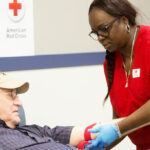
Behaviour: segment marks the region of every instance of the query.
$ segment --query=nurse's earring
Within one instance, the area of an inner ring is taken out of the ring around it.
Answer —
[[[130,33],[130,25],[128,24],[126,24],[125,28],[128,33]]]

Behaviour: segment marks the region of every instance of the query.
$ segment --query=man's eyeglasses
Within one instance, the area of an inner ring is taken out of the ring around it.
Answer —
[[[118,18],[113,19],[108,25],[107,25],[103,28],[102,28],[97,31],[91,31],[89,34],[90,37],[94,40],[98,40],[98,36],[100,36],[107,37],[109,34],[109,30],[110,28],[113,24]]]
[[[17,94],[16,90],[12,90],[11,93],[12,98],[15,99],[17,95]]]
[[[13,99],[15,99],[17,95],[17,93],[15,89],[13,90],[8,90],[4,91],[4,94],[7,95]]]

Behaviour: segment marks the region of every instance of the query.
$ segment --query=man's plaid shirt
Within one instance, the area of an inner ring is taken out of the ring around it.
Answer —
[[[15,129],[11,129],[7,127],[5,123],[1,120],[0,121],[0,150],[73,150],[77,149],[73,147],[68,144],[70,139],[70,136],[72,128],[71,126],[66,127],[58,126],[52,129],[47,126],[41,127],[37,125],[22,126],[22,127],[17,126]]]

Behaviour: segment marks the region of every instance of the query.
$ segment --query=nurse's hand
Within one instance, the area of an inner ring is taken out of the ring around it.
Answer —
[[[119,138],[120,134],[119,136],[119,130],[118,132],[117,127],[115,123],[111,123],[113,124],[108,124],[102,125],[98,127],[91,129],[88,130],[89,132],[94,133],[99,133],[99,134],[95,140],[87,141],[91,144],[89,146],[88,144],[86,148],[89,149],[95,148],[97,147],[101,150],[105,150],[103,149],[112,143],[118,138]]]
[[[96,147],[89,150],[106,150],[102,148],[102,149],[98,147]],[[86,149],[85,148],[85,150],[86,150]]]

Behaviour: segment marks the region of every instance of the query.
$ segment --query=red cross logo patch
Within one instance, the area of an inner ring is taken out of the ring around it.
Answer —
[[[132,72],[132,77],[135,78],[139,78],[140,76],[140,69],[133,69]]]
[[[21,20],[22,20],[23,16],[24,18],[25,12],[25,0],[8,0],[8,13],[9,17],[12,21],[17,22]]]

